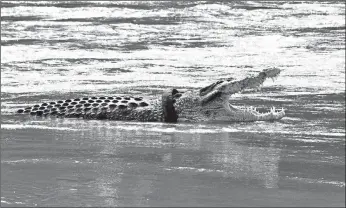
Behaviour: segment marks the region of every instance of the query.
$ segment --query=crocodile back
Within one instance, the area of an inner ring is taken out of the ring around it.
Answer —
[[[51,116],[73,118],[100,119],[123,120],[152,121],[162,121],[162,112],[161,105],[158,101],[145,99],[142,97],[120,96],[116,96],[114,97],[88,97],[55,101],[53,102],[48,102],[18,110],[17,113],[25,114],[29,114],[33,116]]]

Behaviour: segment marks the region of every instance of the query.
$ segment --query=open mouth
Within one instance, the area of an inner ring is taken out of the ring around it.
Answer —
[[[262,112],[258,111],[256,107],[250,106],[249,107],[235,106],[227,102],[224,107],[231,118],[238,121],[248,121],[279,120],[285,116],[285,112],[284,108],[278,109],[271,107],[270,111]],[[271,69],[266,69],[259,73],[258,78],[249,79],[245,79],[240,81],[236,81],[233,83],[242,83],[240,86],[246,86],[242,88],[236,87],[232,88],[233,94],[238,93],[245,91],[259,91],[263,84],[265,79],[269,78],[275,81],[280,73],[281,69],[273,68]],[[232,86],[239,86],[239,84],[237,85]]]
[[[230,117],[236,119],[234,120],[249,121],[255,121],[274,120],[278,120],[284,117],[285,115],[285,111],[283,108],[279,109],[274,108],[273,106],[269,111],[265,112],[259,112],[256,108],[252,106],[248,107],[240,107],[229,104],[226,107],[227,112],[228,112]]]

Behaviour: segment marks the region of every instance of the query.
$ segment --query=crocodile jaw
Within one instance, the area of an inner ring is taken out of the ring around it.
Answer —
[[[259,112],[256,108],[252,106],[248,107],[240,107],[234,106],[228,103],[224,106],[227,113],[226,118],[229,121],[245,121],[243,122],[250,121],[268,121],[279,120],[285,116],[285,111],[283,108],[279,110],[277,110],[273,107],[267,112],[263,113]]]

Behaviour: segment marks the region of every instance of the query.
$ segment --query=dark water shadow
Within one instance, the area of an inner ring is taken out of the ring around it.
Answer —
[[[39,16],[35,15],[37,16],[1,16],[1,21],[8,21],[12,22],[17,21],[38,21],[43,20],[47,17]]]
[[[84,18],[75,18],[59,19],[53,20],[51,21],[60,22],[92,22],[96,24],[118,24],[129,23],[143,25],[174,25],[179,24],[180,20],[180,18],[172,17],[163,17],[158,16],[154,17],[150,17],[132,18],[124,18],[110,17],[108,18],[104,17]]]

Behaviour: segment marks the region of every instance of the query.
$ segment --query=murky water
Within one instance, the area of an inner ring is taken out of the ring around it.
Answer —
[[[344,1],[275,2],[239,1],[151,2],[24,2],[4,1],[1,6],[1,206],[329,206],[345,206],[345,5]],[[172,124],[106,121],[89,121],[76,119],[32,118],[12,113],[19,107],[51,100],[98,95],[131,94],[153,95],[171,87],[179,89],[196,89],[207,85],[221,78],[232,77],[239,78],[256,73],[267,67],[277,67],[285,69],[275,82],[267,81],[260,91],[244,93],[233,97],[232,103],[236,105],[252,105],[264,109],[274,106],[287,108],[287,117],[277,122]]]

